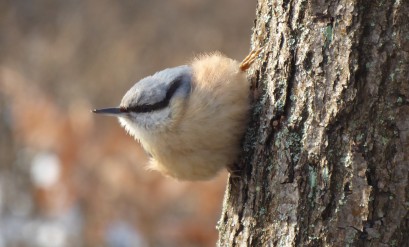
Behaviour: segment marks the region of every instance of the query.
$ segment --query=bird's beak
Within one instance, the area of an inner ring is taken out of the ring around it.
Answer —
[[[115,108],[111,108],[95,109],[91,111],[94,113],[104,115],[110,116],[114,116],[118,117],[126,113],[127,111],[125,109],[118,107],[113,107]]]

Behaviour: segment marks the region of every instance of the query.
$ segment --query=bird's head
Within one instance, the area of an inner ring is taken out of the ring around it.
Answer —
[[[175,122],[183,111],[184,106],[189,97],[191,91],[192,71],[190,67],[185,65],[160,71],[151,76],[144,78],[138,82],[131,88],[127,91],[122,100],[119,107],[99,109],[94,110],[93,113],[119,117],[121,123],[130,134],[136,137],[142,132],[153,132],[165,130]]]

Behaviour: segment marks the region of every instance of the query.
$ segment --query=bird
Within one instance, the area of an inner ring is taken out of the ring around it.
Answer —
[[[241,63],[227,57],[220,52],[216,52],[199,55],[186,65],[165,69],[144,78],[135,83],[124,95],[118,107],[97,109],[93,113],[118,117],[121,125],[126,131],[138,141],[150,157],[148,169],[157,170],[166,176],[181,180],[195,181],[200,180],[208,180],[215,177],[224,167],[231,171],[237,161],[241,148],[241,143],[248,123],[250,107],[250,85],[246,76],[246,71],[257,57],[261,49],[252,51]]]

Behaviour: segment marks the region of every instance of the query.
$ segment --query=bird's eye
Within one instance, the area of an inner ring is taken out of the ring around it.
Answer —
[[[125,113],[129,111],[128,108],[124,107],[121,107],[119,108],[120,112]]]

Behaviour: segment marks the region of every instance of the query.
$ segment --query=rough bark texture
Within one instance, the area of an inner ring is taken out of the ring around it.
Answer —
[[[341,0],[337,1],[313,0],[260,0],[257,7],[257,14],[252,41],[254,47],[264,47],[262,54],[250,71],[255,100],[252,118],[243,146],[241,179],[230,179],[226,192],[223,212],[218,227],[220,233],[219,246],[409,246],[409,87],[409,0]]]

